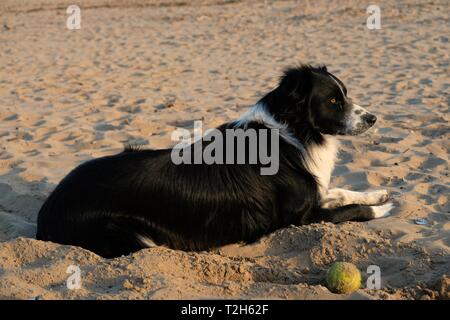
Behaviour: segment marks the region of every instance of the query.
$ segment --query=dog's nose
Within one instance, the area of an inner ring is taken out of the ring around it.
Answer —
[[[377,117],[375,115],[367,113],[362,116],[362,118],[365,122],[371,126],[376,123]]]

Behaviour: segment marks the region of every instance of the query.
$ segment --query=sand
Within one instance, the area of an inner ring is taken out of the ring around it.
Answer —
[[[430,299],[449,298],[450,267],[449,140],[449,18],[448,1],[381,1],[382,30],[366,29],[366,2],[362,1],[246,1],[77,1],[82,9],[81,30],[67,30],[65,9],[72,1],[29,0],[25,1],[3,0],[0,7],[0,299],[135,299],[246,298],[303,299]],[[362,223],[320,224],[282,229],[250,245],[235,244],[209,252],[189,253],[160,247],[143,250],[132,255],[108,260],[83,249],[35,240],[36,218],[40,207],[53,188],[73,167],[91,158],[119,152],[125,143],[140,144],[147,148],[161,148],[173,145],[169,135],[178,127],[191,128],[193,120],[203,119],[205,127],[213,127],[240,115],[266,92],[275,86],[283,68],[300,62],[325,65],[346,83],[350,97],[379,116],[376,127],[358,137],[344,137],[332,185],[354,190],[389,189],[396,205],[393,217]],[[366,280],[368,265],[379,265],[381,272],[382,288],[377,290],[364,287],[350,295],[331,294],[323,283],[327,268],[336,259],[356,263]],[[69,290],[66,285],[68,265],[80,266],[82,284],[79,290]],[[426,225],[415,224],[416,219],[426,219]]]

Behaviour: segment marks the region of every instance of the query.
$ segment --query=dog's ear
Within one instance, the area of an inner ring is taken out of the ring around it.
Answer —
[[[292,68],[285,70],[284,74],[280,81],[279,87],[283,94],[299,100],[304,100],[307,96],[311,89],[312,85],[312,72],[310,66],[303,66],[296,68]]]

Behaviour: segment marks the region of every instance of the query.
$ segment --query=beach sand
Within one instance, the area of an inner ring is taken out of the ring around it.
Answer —
[[[449,298],[450,267],[449,88],[449,9],[447,1],[380,1],[382,29],[370,31],[366,26],[366,1],[234,1],[76,1],[81,8],[81,30],[66,29],[66,9],[73,1],[29,0],[25,1],[3,0],[0,7],[0,299],[132,299],[245,298],[306,299],[430,299]],[[84,249],[34,240],[37,214],[46,197],[61,179],[75,166],[89,159],[120,152],[125,144],[139,144],[146,148],[172,147],[171,134],[178,127],[191,129],[193,120],[204,120],[204,126],[210,128],[240,116],[265,93],[275,87],[283,68],[300,63],[327,64],[329,70],[343,80],[355,102],[366,107],[379,117],[376,126],[359,137],[341,137],[342,145],[331,186],[359,190],[389,189],[396,207],[391,217],[363,223],[348,222],[337,225],[326,223],[282,229],[250,245],[233,244],[210,252],[189,253],[158,247],[115,259],[104,259]],[[379,291],[364,287],[350,295],[331,294],[323,283],[328,266],[336,260],[355,262],[366,280],[368,265],[380,266],[382,287]],[[68,265],[80,266],[82,286],[77,290],[69,290],[66,285]],[[416,219],[426,219],[426,225],[416,224]]]

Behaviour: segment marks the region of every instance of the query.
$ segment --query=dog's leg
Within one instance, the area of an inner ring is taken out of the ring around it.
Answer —
[[[367,192],[358,192],[346,190],[344,189],[336,188],[328,190],[328,191],[325,197],[322,201],[322,208],[335,208],[344,206],[352,204],[371,205],[378,205],[384,203],[389,199],[389,195],[387,190],[382,190]]]
[[[302,219],[303,224],[315,223],[323,221],[326,222],[338,223],[348,221],[366,221],[374,219],[386,217],[390,215],[390,211],[395,207],[392,203],[387,203],[383,205],[374,206],[355,204],[346,205],[341,207],[333,208],[318,208],[313,210]]]

